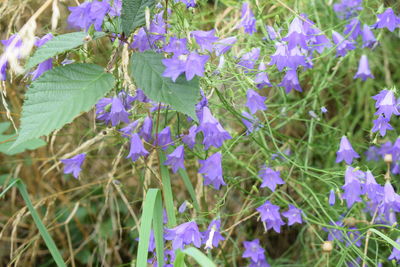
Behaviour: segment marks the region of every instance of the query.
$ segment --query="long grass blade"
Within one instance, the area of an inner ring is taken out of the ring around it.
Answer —
[[[165,155],[161,152],[159,152],[160,163],[161,177],[162,175],[163,191],[164,201],[168,218],[168,224],[167,222],[168,227],[173,228],[176,224],[176,219],[174,206],[173,199],[173,195],[171,185],[171,181],[169,172],[168,168],[164,165],[164,163],[166,159]]]

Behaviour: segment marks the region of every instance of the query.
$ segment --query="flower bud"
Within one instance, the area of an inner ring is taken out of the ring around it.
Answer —
[[[330,253],[333,249],[333,242],[331,241],[325,241],[322,246],[322,251],[325,253]]]
[[[384,157],[384,162],[387,163],[391,164],[393,160],[392,155],[393,154],[385,154]]]

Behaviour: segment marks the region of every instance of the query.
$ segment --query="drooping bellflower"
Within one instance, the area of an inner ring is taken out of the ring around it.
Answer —
[[[348,208],[349,208],[356,202],[361,202],[361,200],[360,196],[365,192],[362,191],[364,191],[362,187],[361,180],[365,178],[365,174],[361,171],[355,169],[349,166],[348,166],[345,172],[345,184],[341,187],[344,191],[342,198],[346,200]]]
[[[285,91],[286,93],[290,93],[293,89],[297,91],[302,92],[302,89],[299,82],[297,74],[297,71],[292,69],[288,69],[286,73],[281,82],[281,83],[278,84],[278,86],[283,87],[285,87]]]
[[[250,258],[252,262],[257,262],[261,259],[264,259],[265,257],[265,250],[260,246],[260,242],[259,239],[256,239],[252,241],[244,241],[243,244],[245,250],[242,256],[244,258]]]
[[[274,229],[276,233],[280,233],[280,230],[281,226],[285,224],[283,221],[279,212],[280,208],[277,206],[268,201],[265,202],[265,203],[256,209],[260,214],[261,218],[262,221],[266,224],[266,228],[269,230],[270,229]]]
[[[220,218],[215,220],[211,221],[206,231],[202,233],[203,237],[203,242],[205,245],[205,249],[211,249],[215,247],[218,247],[220,241],[222,241],[226,239],[221,235],[220,230],[221,226],[221,222]]]
[[[212,184],[213,185],[215,189],[219,190],[221,185],[226,185],[226,184],[223,179],[222,170],[222,157],[221,153],[218,152],[210,156],[205,160],[198,160],[201,165],[201,166],[198,172],[202,174],[203,174],[204,180],[204,185],[208,185]]]
[[[192,125],[189,129],[187,134],[182,137],[182,142],[187,145],[190,149],[193,149],[196,143],[197,126],[196,125]]]
[[[238,63],[238,65],[244,68],[246,72],[250,70],[253,70],[258,59],[260,55],[260,48],[253,48],[250,52],[243,54]]]
[[[378,130],[380,134],[383,138],[386,134],[387,129],[388,130],[392,130],[394,129],[389,122],[390,120],[381,114],[376,120],[373,120],[373,127],[371,131],[374,132],[378,132]]]
[[[127,158],[132,158],[130,159],[134,162],[141,156],[148,156],[149,154],[149,153],[144,147],[139,135],[136,133],[134,133],[131,138],[130,143],[130,150],[128,155]]]
[[[234,37],[229,37],[219,40],[214,43],[214,49],[217,56],[219,56],[226,53],[237,41],[237,38],[233,36]]]
[[[157,135],[155,142],[157,141],[156,145],[160,146],[163,150],[166,150],[173,142],[171,136],[171,131],[169,126],[167,126],[167,127],[160,131]]]
[[[162,60],[162,62],[166,68],[163,74],[164,77],[169,77],[175,82],[178,77],[184,72],[187,80],[192,80],[195,75],[200,76],[200,77],[204,76],[204,69],[205,65],[209,58],[209,55],[202,55],[192,52],[188,55],[184,55],[184,54],[177,56],[174,55],[172,58],[167,58]]]
[[[101,31],[101,27],[105,16],[110,9],[110,4],[106,1],[94,1],[92,2],[85,2],[75,7],[68,7],[71,13],[68,17],[67,21],[70,27],[82,29],[87,31],[92,24],[96,31]]]
[[[121,121],[127,123],[129,123],[129,114],[125,109],[125,105],[124,107],[123,103],[119,97],[113,97],[111,104],[110,117],[111,122],[112,126],[114,126],[118,125]]]
[[[372,98],[377,101],[376,102],[375,107],[378,109],[375,115],[384,114],[386,118],[390,119],[392,115],[392,114],[399,115],[400,115],[400,112],[398,111],[396,97],[395,99],[394,92],[391,90],[382,90],[381,92],[373,97]]]
[[[400,27],[400,18],[394,13],[393,9],[389,7],[382,13],[377,15],[377,22],[373,25],[371,26],[374,28],[386,28],[390,31],[393,32],[395,28],[396,28]]]
[[[282,211],[282,216],[286,217],[288,220],[288,226],[290,226],[296,223],[302,224],[303,223],[302,218],[302,211],[291,204],[289,204],[289,208],[287,211],[283,212]]]
[[[400,250],[399,250],[395,247],[394,246],[392,252],[388,258],[388,260],[394,260],[398,263],[400,263]],[[399,236],[396,240],[396,243],[400,245],[400,238]]]
[[[72,173],[73,176],[77,179],[78,179],[79,174],[81,171],[81,167],[86,156],[85,152],[81,154],[79,154],[71,158],[67,159],[62,159],[61,161],[64,165],[64,174],[67,174]]]
[[[280,172],[279,171],[275,171],[272,169],[265,166],[259,171],[258,175],[264,180],[260,186],[261,188],[268,187],[273,193],[275,190],[277,185],[281,185],[285,184],[285,183],[280,176]]]
[[[351,164],[354,158],[358,158],[360,157],[358,153],[354,151],[354,150],[346,136],[342,136],[339,149],[337,152],[336,164],[344,160],[346,163],[347,164]]]
[[[339,18],[344,19],[348,19],[357,15],[360,10],[361,12],[362,8],[362,0],[341,0],[341,2],[333,5],[333,8]]]
[[[243,27],[245,32],[246,33],[251,35],[252,34],[256,32],[256,20],[248,2],[244,2],[242,6],[241,13],[241,21],[239,25],[237,26]]]
[[[153,122],[151,118],[152,117],[146,117],[143,122],[141,129],[140,128],[139,134],[145,141],[150,142],[152,138],[152,134]]]
[[[366,55],[362,55],[360,59],[357,73],[355,74],[354,79],[360,78],[361,79],[364,81],[368,78],[369,78],[373,79],[374,77],[371,73],[369,66],[368,59]]]
[[[361,34],[362,38],[363,46],[362,44],[363,49],[364,47],[373,48],[376,46],[377,42],[377,41],[371,29],[368,25],[364,24]]]
[[[201,233],[200,233],[197,225],[196,222],[192,221],[190,222],[184,223],[179,225],[174,228],[170,229],[166,229],[165,232],[164,239],[172,241],[172,246],[174,250],[180,249],[184,249],[185,246],[191,244],[199,248],[201,245]]]
[[[295,17],[291,23],[289,27],[289,29],[288,33],[282,40],[287,42],[288,44],[288,49],[291,50],[297,46],[298,46],[306,50],[308,50],[306,34],[303,27],[303,22],[300,18],[296,17]]]
[[[357,39],[360,34],[361,36],[361,24],[358,18],[354,18],[350,20],[349,24],[346,25],[344,31],[342,32],[346,35],[349,35],[350,39],[355,40]]]
[[[255,114],[258,110],[266,110],[267,108],[265,104],[266,97],[261,96],[255,91],[251,89],[247,90],[247,101],[246,105],[249,109],[251,113],[251,114]]]
[[[348,53],[346,52],[352,50],[356,49],[355,42],[346,40],[344,37],[337,32],[336,31],[332,31],[332,37],[333,41],[337,46],[336,48],[337,52],[337,56],[341,56],[343,57]]]
[[[334,205],[336,201],[335,197],[335,193],[333,189],[331,189],[330,192],[328,202],[330,206],[333,206]]]
[[[213,42],[214,44],[217,40],[218,42],[218,37],[215,36],[215,29],[208,31],[192,31],[191,34],[194,38],[199,46],[201,51],[207,51],[212,52],[213,48]]]
[[[260,72],[256,74],[254,81],[256,84],[258,89],[262,89],[265,86],[272,86],[272,85],[269,80],[266,70],[266,67],[264,62],[261,62],[258,69],[259,71]]]
[[[176,173],[177,172],[179,168],[184,169],[185,169],[184,162],[184,147],[183,145],[179,145],[174,151],[168,155],[167,154],[167,159],[164,163],[164,165],[166,165],[171,166],[174,173]]]
[[[139,120],[136,120],[130,123],[125,127],[122,128],[118,131],[122,133],[122,137],[129,138],[137,128],[138,124],[139,124]]]

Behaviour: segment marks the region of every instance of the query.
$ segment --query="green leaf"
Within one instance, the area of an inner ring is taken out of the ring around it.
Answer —
[[[195,112],[195,106],[200,95],[199,82],[197,76],[188,82],[182,74],[174,83],[170,78],[162,76],[165,67],[162,63],[163,56],[152,51],[146,51],[142,53],[134,53],[131,59],[130,66],[131,76],[135,79],[137,86],[143,90],[146,96],[155,101],[171,105],[171,107],[182,113],[189,115],[192,119],[197,120]]]
[[[148,253],[148,249],[150,237],[152,221],[153,223],[154,234],[156,246],[156,251],[158,266],[161,267],[164,265],[164,255],[163,232],[163,212],[161,196],[159,189],[148,189],[145,200],[143,204],[143,209],[141,219],[141,223],[139,233],[139,241],[137,255],[137,261],[136,266],[140,267],[147,266]]]
[[[122,5],[121,17],[122,21],[122,29],[126,36],[128,35],[137,28],[145,24],[145,10],[147,6],[150,10],[154,5],[156,0],[123,0]]]
[[[85,43],[85,40],[89,33],[83,32],[72,32],[74,33],[69,33],[61,35],[56,36],[40,47],[36,51],[33,56],[29,58],[28,62],[26,64],[25,69],[29,69],[44,61],[57,55],[67,51],[75,48]],[[97,39],[106,35],[102,32],[96,32],[93,37],[93,39]]]
[[[164,164],[165,160],[166,162],[166,157],[163,152],[159,152],[160,163],[160,167],[162,180],[163,188],[164,203],[165,203],[168,220],[168,227],[171,228],[176,226],[176,218],[175,214],[173,198],[173,194],[171,185],[171,181],[168,168]]]
[[[48,71],[32,83],[26,94],[26,99],[23,105],[23,111],[21,119],[21,129],[17,140],[12,147],[31,139],[46,135],[70,122],[82,112],[89,111],[95,103],[113,87],[115,80],[112,74],[104,72],[101,67],[93,64],[68,64],[70,65],[60,66]]]
[[[3,153],[7,155],[14,155],[25,151],[26,150],[33,150],[43,146],[47,144],[44,140],[37,138],[29,140],[18,145],[10,149],[13,145],[16,135],[15,133],[11,134],[1,134],[3,133],[10,127],[11,123],[9,122],[4,122],[0,123],[0,153]]]
[[[200,211],[200,208],[198,203],[197,200],[195,191],[188,175],[185,169],[179,169],[178,172],[182,178],[183,181],[185,186],[189,193],[192,199],[194,208],[198,211]]]
[[[390,244],[395,248],[398,250],[400,250],[400,245],[389,237],[374,228],[371,228],[368,230],[378,235]]]
[[[216,267],[216,266],[212,261],[212,260],[208,258],[205,254],[198,249],[194,247],[189,247],[182,251],[182,253],[187,255],[193,258],[200,266],[205,267]],[[183,264],[184,262],[181,255],[180,257],[177,257],[174,263],[174,267],[178,267],[182,266],[182,262]]]

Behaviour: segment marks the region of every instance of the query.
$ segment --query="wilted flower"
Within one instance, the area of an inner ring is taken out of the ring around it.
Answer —
[[[185,169],[184,162],[184,147],[185,146],[181,145],[177,147],[171,154],[167,155],[167,159],[164,163],[164,165],[168,165],[172,167],[173,172],[175,173],[177,172],[179,168],[184,169]]]
[[[223,179],[222,170],[222,165],[221,163],[222,157],[221,153],[218,152],[210,156],[205,160],[198,160],[201,165],[201,166],[198,172],[202,174],[203,174],[204,180],[204,185],[208,185],[212,184],[213,185],[215,189],[219,190],[221,185],[226,185],[226,184]]]
[[[355,152],[346,136],[342,136],[339,149],[337,152],[336,164],[344,160],[347,164],[351,164],[354,158],[358,158],[360,157],[358,153]]]
[[[290,226],[296,223],[302,224],[303,223],[302,218],[302,211],[294,206],[294,205],[289,204],[289,208],[287,211],[283,212],[282,211],[282,215],[288,219],[288,226]]]
[[[272,191],[274,192],[276,188],[277,185],[282,185],[286,183],[281,179],[279,171],[275,171],[272,169],[265,166],[259,171],[258,175],[263,179],[263,181],[260,187],[262,188],[267,187]]]
[[[246,105],[249,109],[252,114],[256,113],[259,110],[266,110],[267,108],[265,104],[266,97],[261,96],[255,91],[251,89],[250,89],[248,90],[247,91],[247,101]]]
[[[171,240],[172,242],[172,246],[174,250],[180,249],[184,249],[185,245],[193,244],[195,246],[199,248],[201,245],[201,235],[197,226],[196,222],[192,221],[190,222],[184,223],[179,225],[174,228],[170,229],[166,229],[165,232],[164,238],[167,240]]]
[[[86,156],[85,152],[81,154],[79,154],[71,158],[67,159],[62,159],[61,161],[64,165],[64,174],[67,174],[72,173],[75,178],[77,179],[81,171],[81,167]]]
[[[366,55],[362,55],[359,62],[358,70],[354,77],[354,79],[359,78],[363,80],[364,81],[368,78],[372,78],[373,80],[374,76],[371,73],[369,66],[368,59]]]
[[[256,20],[252,11],[251,10],[248,2],[244,2],[242,6],[241,13],[241,21],[239,26],[243,27],[245,32],[251,35],[252,34],[256,32]]]
[[[145,149],[141,140],[138,134],[136,133],[134,133],[131,138],[130,143],[130,151],[127,157],[128,158],[132,158],[130,159],[134,162],[141,156],[148,156],[149,154],[149,152]]]
[[[400,25],[400,18],[396,16],[393,10],[389,7],[382,13],[377,15],[377,22],[373,25],[371,26],[374,28],[386,28],[390,31],[393,32],[395,28],[399,27]]]
[[[265,203],[256,209],[260,214],[261,216],[261,220],[265,223],[268,230],[274,228],[275,232],[280,233],[280,227],[285,224],[281,218],[279,211],[280,209],[278,206],[274,205],[271,202],[267,201]]]

